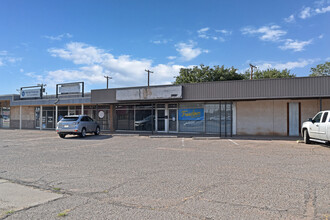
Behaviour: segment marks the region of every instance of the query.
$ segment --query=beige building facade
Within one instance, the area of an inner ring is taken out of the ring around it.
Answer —
[[[0,95],[0,128],[25,129],[51,129],[55,130],[56,124],[63,116],[84,114],[90,116],[100,124],[102,130],[121,133],[160,134],[207,135],[225,137],[236,135],[295,136],[299,136],[302,123],[312,117],[321,110],[330,110],[330,77],[298,77],[300,78],[232,81],[174,85],[151,86],[93,90],[83,97],[75,95],[58,97],[54,95],[44,96],[39,99],[22,99],[17,95]]]

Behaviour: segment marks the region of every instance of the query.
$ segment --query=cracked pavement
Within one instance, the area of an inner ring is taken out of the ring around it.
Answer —
[[[0,130],[0,178],[11,182],[38,189],[51,191],[62,194],[61,198],[8,214],[2,219],[59,219],[58,214],[65,212],[68,219],[240,219],[326,219],[330,214],[330,148],[318,144],[306,145],[292,140],[245,140],[241,139],[195,140],[188,138],[157,138],[125,136],[112,136],[108,134],[97,136],[88,136],[84,139],[70,135],[65,139],[59,138],[54,131],[18,130]]]

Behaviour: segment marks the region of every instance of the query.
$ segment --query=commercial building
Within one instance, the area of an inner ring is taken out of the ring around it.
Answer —
[[[85,94],[82,98],[81,94],[73,94],[46,96],[36,99],[23,99],[18,95],[0,96],[0,102],[1,116],[0,127],[40,129],[54,129],[56,121],[65,115],[85,113],[100,123],[102,130],[108,130],[115,132],[190,134],[222,136],[247,135],[299,136],[302,122],[315,115],[319,110],[330,109],[330,77],[300,77],[294,78],[211,82],[205,83],[136,87],[109,89],[92,90],[90,94]]]

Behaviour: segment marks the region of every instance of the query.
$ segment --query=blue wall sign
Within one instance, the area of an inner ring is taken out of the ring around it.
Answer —
[[[203,108],[200,108],[196,109],[179,109],[179,120],[204,120],[204,110]]]

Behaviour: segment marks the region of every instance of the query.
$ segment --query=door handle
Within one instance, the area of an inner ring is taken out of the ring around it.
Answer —
[[[316,127],[319,127],[319,125],[316,125]]]

